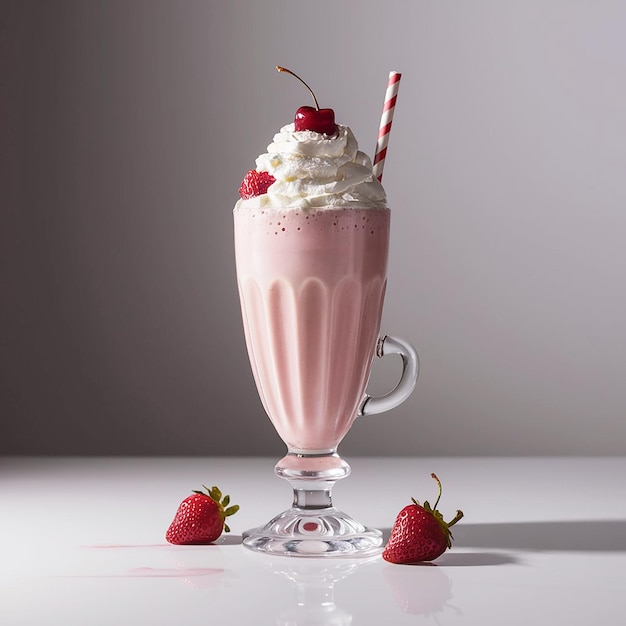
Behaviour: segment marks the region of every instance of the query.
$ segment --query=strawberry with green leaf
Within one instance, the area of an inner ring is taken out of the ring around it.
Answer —
[[[178,545],[190,545],[207,544],[215,541],[223,532],[230,532],[230,528],[225,522],[226,518],[236,513],[239,509],[239,505],[230,505],[230,496],[226,495],[222,497],[222,493],[218,487],[214,486],[210,489],[203,484],[204,491],[193,491],[193,495],[187,497],[180,504],[173,520],[166,533],[166,540],[170,543]]]
[[[449,528],[463,517],[462,511],[458,510],[455,517],[449,522],[445,522],[441,513],[436,509],[442,493],[442,485],[435,473],[430,476],[437,482],[439,490],[437,500],[432,508],[427,500],[422,507],[419,502],[412,498],[412,504],[406,506],[398,515],[392,529],[391,535],[382,555],[385,560],[392,563],[403,564],[415,563],[434,560],[451,547],[453,538]]]

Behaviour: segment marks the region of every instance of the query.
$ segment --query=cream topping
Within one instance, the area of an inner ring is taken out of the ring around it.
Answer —
[[[256,171],[268,171],[276,180],[265,194],[252,198],[238,201],[237,208],[260,208],[267,207],[284,209],[293,208],[301,209],[326,207],[333,208],[377,208],[386,207],[386,196],[381,183],[373,177],[371,161],[367,155],[359,150],[357,142],[352,132],[347,126],[337,125],[337,132],[330,136],[311,131],[295,131],[293,123],[285,126],[275,135],[265,154],[260,155],[256,160]]]

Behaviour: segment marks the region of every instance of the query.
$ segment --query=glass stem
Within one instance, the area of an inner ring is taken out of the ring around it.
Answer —
[[[312,490],[293,487],[294,493],[293,507],[296,508],[308,510],[316,510],[330,508],[332,508],[331,487],[319,490]]]

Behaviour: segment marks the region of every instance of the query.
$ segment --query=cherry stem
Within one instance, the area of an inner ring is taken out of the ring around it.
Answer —
[[[440,481],[436,475],[437,474],[431,473],[431,477],[437,482],[438,486],[438,496],[436,501],[433,507],[432,506],[433,510],[436,510],[437,506],[442,494],[442,486]]]
[[[276,67],[277,71],[287,73],[293,76],[297,79],[307,88],[311,95],[314,101],[315,105],[317,111],[319,111],[319,106],[318,102],[314,93],[307,83],[299,76],[292,71],[286,68],[277,65]]]

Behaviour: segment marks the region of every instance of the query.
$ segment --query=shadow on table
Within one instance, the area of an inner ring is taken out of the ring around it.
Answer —
[[[598,552],[626,552],[626,520],[563,521],[545,522],[522,522],[473,524],[462,521],[452,529],[454,537],[453,546],[474,549],[504,550]],[[501,552],[468,552],[456,553],[452,551],[441,556],[436,563],[440,565],[470,566],[511,564],[519,561],[514,556]],[[387,528],[382,531],[385,544],[388,540],[392,529]]]
[[[432,567],[440,565],[453,566],[490,566],[517,563],[518,559],[511,555],[500,552],[484,552],[476,551],[474,552],[453,553],[447,552],[439,557],[435,563],[429,562],[423,562],[417,563],[411,566],[418,567]],[[388,542],[391,532],[391,528],[381,528],[383,535],[383,546]],[[454,541],[454,546],[461,545],[458,541]],[[475,546],[485,548],[491,546]],[[454,536],[456,537],[456,526]]]
[[[473,524],[462,521],[452,529],[455,538],[454,545],[459,547],[478,548],[528,550],[569,551],[626,551],[626,520],[596,520],[588,521],[522,522]]]

